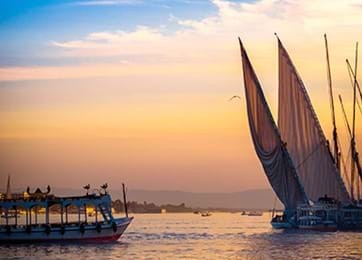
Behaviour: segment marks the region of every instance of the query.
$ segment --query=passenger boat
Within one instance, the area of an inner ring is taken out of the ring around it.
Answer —
[[[284,206],[283,216],[273,216],[271,223],[272,227],[279,228],[296,228],[326,231],[341,230],[362,230],[362,208],[355,200],[362,197],[360,186],[362,182],[362,170],[356,145],[355,134],[355,118],[356,92],[357,86],[362,96],[356,77],[357,72],[352,70],[351,66],[347,63],[353,84],[353,90],[354,94],[352,126],[351,128],[345,115],[345,120],[351,140],[351,166],[350,179],[345,169],[344,176],[342,177],[341,157],[341,149],[338,138],[335,120],[327,40],[325,36],[329,89],[332,110],[333,132],[333,152],[330,148],[329,143],[324,134],[303,82],[287,51],[277,35],[278,47],[279,75],[278,126],[275,122],[258,79],[243,45],[239,38],[241,54],[246,103],[247,113],[250,131],[255,150],[270,184],[279,200]],[[340,97],[342,109],[344,111],[342,100]],[[348,192],[346,184],[350,187]]]
[[[19,198],[2,198],[0,201],[0,210],[7,216],[10,210],[14,210],[16,215],[19,209],[25,210],[25,219],[22,224],[17,216],[13,219],[5,217],[5,223],[0,225],[0,243],[14,243],[55,242],[77,241],[80,242],[109,242],[118,240],[132,221],[133,217],[129,217],[127,207],[125,189],[123,184],[123,190],[125,210],[125,217],[119,218],[115,218],[112,214],[111,206],[112,200],[106,189],[108,185],[103,185],[101,190],[96,193],[89,194],[87,189],[87,194],[83,196],[60,197],[50,194],[50,186],[47,191],[43,192],[38,188],[35,192],[31,193],[29,188],[26,196]],[[94,218],[88,218],[86,207],[91,205],[95,210],[95,214]],[[38,210],[34,209],[45,209],[44,222],[39,221]],[[57,216],[58,221],[51,221]]]

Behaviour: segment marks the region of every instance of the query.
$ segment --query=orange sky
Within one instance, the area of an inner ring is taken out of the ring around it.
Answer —
[[[51,185],[61,187],[78,187],[87,183],[98,185],[106,181],[116,188],[124,181],[132,188],[196,191],[235,191],[269,187],[252,145],[247,122],[242,83],[240,58],[237,36],[241,36],[263,86],[268,100],[274,113],[277,103],[277,44],[272,32],[277,31],[289,52],[306,85],[327,138],[331,138],[331,125],[327,87],[323,32],[329,34],[333,79],[336,97],[339,92],[343,95],[349,115],[351,114],[351,88],[344,60],[349,57],[353,61],[354,42],[362,38],[361,25],[362,8],[354,8],[355,1],[342,4],[338,1],[332,1],[326,8],[322,1],[298,3],[293,7],[285,4],[283,13],[273,16],[280,6],[277,1],[264,1],[247,4],[233,4],[226,1],[211,1],[217,8],[217,13],[204,18],[189,20],[176,20],[183,27],[170,35],[149,27],[139,27],[128,33],[110,32],[98,32],[69,41],[54,41],[49,38],[48,43],[61,50],[63,55],[69,57],[106,56],[121,51],[131,54],[138,53],[145,58],[140,61],[107,62],[37,66],[0,66],[0,183],[5,184],[7,174],[11,174],[13,185],[18,187]],[[337,120],[343,142],[348,143],[339,105],[336,98]],[[358,113],[357,138],[361,139],[361,113]],[[242,100],[227,101],[232,95],[240,95]],[[164,55],[162,59],[148,59],[160,53]]]
[[[2,172],[1,181],[5,183],[6,174],[10,172],[15,186],[38,185],[48,185],[78,187],[86,182],[90,182],[95,185],[106,181],[114,185],[124,181],[134,188],[185,190],[192,191],[232,191],[269,187],[252,147],[247,123],[241,76],[238,72],[240,64],[236,64],[227,76],[210,73],[208,79],[202,75],[172,75],[166,78],[151,75],[140,77],[109,77],[57,80],[41,80],[3,83],[0,93],[1,164]],[[316,91],[310,91],[313,101],[318,100],[318,96],[324,96],[321,102],[313,102],[325,129],[329,129],[330,119],[327,88]],[[276,103],[275,96],[276,89],[265,87],[267,96],[275,112]],[[241,94],[242,100],[227,101],[233,94]],[[336,117],[341,127],[345,130],[339,109]],[[323,74],[317,79],[323,82]],[[312,76],[308,76],[306,82],[310,81]]]

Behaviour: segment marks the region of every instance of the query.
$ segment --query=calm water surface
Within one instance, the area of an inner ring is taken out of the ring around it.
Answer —
[[[123,236],[118,242],[110,244],[49,244],[0,246],[0,258],[27,259],[139,259],[173,259],[177,258],[190,259],[306,259],[312,258],[317,259],[362,259],[362,232],[344,232],[326,233],[291,230],[287,231],[273,230],[269,223],[270,217],[267,213],[260,217],[251,217],[228,213],[215,213],[210,217],[202,217],[198,214],[135,214],[134,221]]]

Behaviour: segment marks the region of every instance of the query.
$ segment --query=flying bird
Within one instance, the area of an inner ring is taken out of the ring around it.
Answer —
[[[229,102],[236,98],[240,99],[241,100],[240,96],[236,95],[232,96],[229,100]]]

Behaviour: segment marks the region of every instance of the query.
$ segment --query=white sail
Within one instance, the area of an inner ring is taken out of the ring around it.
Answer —
[[[288,54],[278,38],[279,60],[279,92],[278,125],[283,142],[287,142],[287,148],[298,173],[300,179],[308,198],[315,201],[326,195],[344,202],[349,202],[349,196],[339,172],[335,165],[328,143],[325,137],[313,108],[310,100],[302,81],[297,72]]]
[[[262,164],[267,177],[272,187],[279,199],[284,205],[286,209],[295,209],[298,204],[307,202],[307,198],[300,183],[296,172],[289,155],[281,140],[279,133],[271,114],[258,80],[243,46],[240,40],[241,55],[242,57],[244,82],[248,116],[250,131],[256,152]]]

